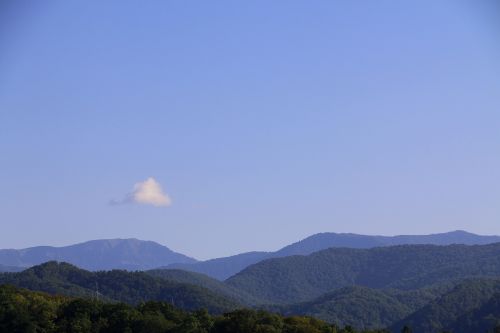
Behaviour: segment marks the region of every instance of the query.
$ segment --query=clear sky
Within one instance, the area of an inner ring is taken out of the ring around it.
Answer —
[[[0,7],[0,248],[19,248],[36,245],[65,245],[90,239],[128,237],[157,241],[175,250],[202,259],[252,250],[273,250],[314,233],[330,231],[370,234],[422,234],[461,229],[483,234],[500,234],[500,11],[494,0],[328,1],[23,1],[5,0]]]

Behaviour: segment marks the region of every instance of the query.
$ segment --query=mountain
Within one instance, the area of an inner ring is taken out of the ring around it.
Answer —
[[[416,332],[434,332],[451,331],[456,333],[461,332],[487,332],[500,322],[500,279],[471,279],[461,283],[451,290],[414,313],[392,325],[391,331],[396,333],[404,324],[410,327]]]
[[[455,231],[445,233],[426,235],[373,236],[348,233],[321,233],[313,235],[274,252],[252,252],[226,257],[193,263],[172,264],[166,268],[181,269],[201,273],[223,281],[241,271],[245,268],[266,259],[279,258],[294,255],[307,255],[322,250],[334,247],[357,248],[363,249],[376,247],[412,244],[447,245],[455,244],[474,245],[482,245],[500,242],[500,236],[486,236],[478,235],[462,231]]]
[[[202,287],[211,291],[219,295],[221,295],[238,303],[248,306],[250,306],[258,304],[262,302],[249,293],[237,289],[209,276],[199,273],[173,269],[156,269],[146,271],[147,274],[155,277],[177,282],[181,283],[185,283]]]
[[[342,326],[349,326],[359,329],[378,329],[392,325],[413,313],[450,290],[455,286],[451,283],[429,288],[424,288],[417,290],[406,291],[393,289],[385,290],[356,286],[345,287],[322,295],[310,301],[288,305],[274,306],[264,306],[265,309],[285,315],[303,315],[313,317]]]
[[[287,246],[274,253],[274,257],[281,257],[295,255],[307,255],[325,249],[333,247],[362,248],[368,248],[385,246],[426,244],[431,245],[449,245],[453,244],[474,245],[482,245],[500,242],[500,236],[486,236],[469,233],[465,231],[458,230],[453,232],[425,235],[409,235],[387,236],[373,236],[348,233],[321,233],[313,235],[305,239]]]
[[[463,245],[438,246],[432,245],[405,245],[367,249],[332,248],[305,256],[293,256],[266,260],[248,267],[225,282],[229,285],[247,292],[269,303],[285,304],[307,301],[339,288],[355,285],[377,289],[390,288],[410,290],[471,277],[500,276],[500,243],[495,244],[467,246]]]
[[[40,264],[51,260],[68,262],[82,268],[90,270],[108,270],[112,269],[145,270],[167,265],[178,262],[183,263],[193,263],[197,260],[175,252],[166,247],[151,241],[143,241],[135,239],[109,239],[107,240],[95,240],[69,246],[59,247],[41,246],[18,250],[0,250],[0,264],[8,266],[27,267]]]
[[[267,252],[249,252],[228,257],[224,257],[193,263],[178,263],[172,264],[164,268],[173,269],[180,269],[204,274],[219,280],[224,280],[251,265],[271,257],[271,253]]]
[[[155,270],[144,272],[130,272],[121,270],[90,272],[65,263],[49,262],[18,273],[0,273],[0,326],[21,311],[32,313],[32,318],[47,317],[45,296],[14,289],[5,284],[37,291],[69,296],[66,298],[55,297],[47,300],[63,307],[57,314],[67,314],[76,319],[80,316],[75,307],[82,307],[81,311],[104,309],[106,313],[117,311],[116,315],[125,320],[121,315],[126,307],[116,302],[138,305],[137,310],[152,309],[151,315],[162,309],[172,315],[172,304],[181,309],[190,311],[206,307],[210,313],[220,314],[242,307],[234,298],[245,294],[223,282],[196,273],[171,270]],[[260,305],[256,307],[288,317],[289,322],[300,324],[301,318],[314,317],[341,326],[348,325],[360,330],[368,329],[372,332],[387,327],[394,333],[401,331],[401,327],[408,325],[416,332],[427,333],[450,331],[457,333],[480,332],[489,332],[500,323],[500,277],[457,280],[455,276],[447,276],[446,282],[412,290],[359,286],[354,285],[336,289],[311,300],[293,304],[271,305]],[[256,321],[264,325],[275,323],[280,327],[279,316],[258,310],[240,310],[218,317],[222,320],[231,316],[246,327],[255,316],[265,316]],[[9,294],[11,304],[22,307],[14,311],[6,305],[2,292]],[[41,301],[40,307],[30,308],[25,304]],[[408,252],[399,251],[404,258],[411,261],[412,257]],[[442,262],[443,255],[433,250],[438,261]],[[231,326],[221,332],[241,331]],[[474,252],[485,246],[465,247]],[[465,256],[464,267],[468,269],[470,257]],[[430,269],[439,274],[446,273],[448,267],[443,271]],[[164,301],[164,305],[154,303],[147,305],[151,301]],[[495,265],[495,263],[482,262],[477,265]],[[349,328],[338,332],[356,332]],[[352,251],[373,251],[377,249],[358,250],[348,249]],[[263,327],[257,331],[268,332],[268,328]],[[487,255],[488,250],[483,250],[481,255]],[[442,248],[438,246],[423,246],[433,248]],[[18,317],[23,321],[29,317]],[[422,246],[404,246],[409,248]],[[402,280],[407,280],[403,275]],[[74,297],[84,298],[79,300]]]
[[[214,292],[202,287],[155,277],[143,272],[131,272],[119,270],[92,272],[78,268],[70,264],[51,261],[31,268],[18,273],[0,273],[0,284],[7,284],[36,291],[41,291],[50,293],[76,297],[93,298],[98,294],[99,298],[103,300],[124,302],[131,304],[137,304],[147,301],[167,301],[182,309],[191,310],[205,308],[214,313],[219,313],[240,307],[238,303]]]
[[[500,332],[500,293],[495,293],[488,301],[483,303],[477,308],[464,315],[460,316],[450,327],[451,331],[455,333],[484,332]]]
[[[5,272],[18,272],[23,270],[25,268],[20,267],[10,266],[1,265],[0,263],[0,273]]]
[[[500,242],[500,236],[481,236],[462,231],[455,231],[446,233],[427,235],[376,236],[336,233],[322,233],[311,236],[305,239],[287,246],[275,252],[251,252],[199,262],[194,259],[173,251],[166,247],[154,242],[134,239],[119,239],[95,240],[69,246],[59,247],[41,246],[18,250],[8,249],[0,250],[0,271],[16,271],[52,260],[67,262],[88,270],[108,270],[112,269],[143,270],[162,268],[180,269],[204,274],[219,280],[224,280],[234,275],[249,266],[267,259],[284,257],[294,255],[306,255],[332,247],[367,248],[405,244],[425,244],[444,245],[455,244],[478,245]]]
[[[360,329],[373,329],[386,327],[412,313],[412,309],[399,301],[394,297],[388,295],[381,291],[363,287],[354,286],[352,287],[346,287],[324,295],[311,301],[277,308],[270,307],[269,309],[276,311],[284,315],[302,315],[311,316],[329,322],[335,323],[340,326],[344,326],[348,325]]]
[[[334,332],[345,333],[357,333],[350,329],[340,330],[330,324],[308,317],[283,317],[270,312],[241,309],[219,315],[212,315],[203,310],[191,312],[183,311],[166,302],[147,302],[132,306],[128,304],[48,295],[44,293],[30,291],[9,286],[0,286],[0,332],[13,333],[40,332],[49,333],[72,332],[93,332],[108,333],[112,332],[145,333],[253,333],[330,333]]]

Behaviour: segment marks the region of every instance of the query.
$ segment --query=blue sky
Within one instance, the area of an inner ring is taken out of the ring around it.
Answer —
[[[0,248],[69,244],[97,238],[133,237],[157,241],[171,248],[202,259],[252,250],[273,250],[314,233],[327,231],[372,234],[421,234],[461,229],[484,234],[500,234],[500,11],[493,1],[430,0],[408,1],[152,1],[140,3],[133,1],[6,1],[0,8],[0,193]],[[145,189],[150,177],[161,188]],[[147,202],[157,194],[159,198],[156,206]]]

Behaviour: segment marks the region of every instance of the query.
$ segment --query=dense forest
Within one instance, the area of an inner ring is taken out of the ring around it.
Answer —
[[[170,302],[183,309],[188,310],[204,308],[213,313],[220,313],[240,307],[239,303],[225,296],[193,284],[182,283],[152,276],[144,272],[129,272],[121,270],[90,272],[66,263],[50,262],[27,269],[19,273],[6,273],[0,274],[0,284],[8,284],[32,290],[77,297],[93,297],[97,292],[103,300],[133,304],[153,300]]]
[[[168,303],[150,301],[133,306],[123,303],[107,303],[92,299],[73,298],[49,295],[44,293],[25,290],[9,286],[0,286],[0,332],[18,333],[53,332],[70,333],[99,332],[122,333],[126,332],[155,333],[281,333],[356,333],[354,329],[350,327],[341,328],[323,321],[309,317],[297,316],[285,317],[265,311],[247,310],[241,309],[219,315],[211,315],[204,309],[188,312],[177,309]],[[384,331],[369,331],[373,333]]]
[[[269,303],[285,304],[308,301],[324,294],[340,288],[355,285],[378,289],[414,290],[438,284],[474,277],[500,277],[500,243],[495,244],[478,246],[454,245],[446,246],[424,245],[406,245],[365,249],[333,248],[317,252],[307,256],[293,256],[266,260],[249,267],[225,281],[228,285],[250,293]]]
[[[500,241],[500,236],[482,236],[458,230],[445,233],[426,235],[375,236],[364,235],[348,233],[331,233],[333,232],[315,234],[302,240],[286,246],[275,252],[249,252],[227,257],[212,259],[205,261],[190,263],[177,263],[169,265],[165,268],[174,269],[180,269],[190,271],[198,272],[220,280],[225,280],[241,271],[247,267],[267,259],[287,257],[294,255],[308,255],[312,253],[330,248],[354,248],[363,249],[386,246],[415,244],[449,245],[455,244],[478,245],[492,244]]]
[[[273,313],[283,320],[294,317],[313,318],[333,326],[338,332],[342,326],[364,332],[384,329],[392,333],[399,333],[404,326],[413,327],[413,332],[424,333],[451,332],[460,333],[475,332],[490,332],[500,325],[500,245],[494,244],[482,246],[400,246],[369,249],[329,249],[306,256],[295,256],[269,260],[253,265],[224,282],[199,273],[178,270],[160,269],[133,272],[121,270],[90,272],[66,263],[49,262],[15,273],[0,273],[0,284],[44,292],[66,300],[95,301],[104,309],[120,304],[140,313],[142,305],[148,302],[163,302],[191,314],[203,309],[214,319],[248,310],[252,315]]]

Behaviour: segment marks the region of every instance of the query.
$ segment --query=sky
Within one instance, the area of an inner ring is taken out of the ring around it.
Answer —
[[[0,248],[22,248],[37,245],[63,246],[92,239],[133,238],[156,241],[174,250],[203,260],[252,250],[274,250],[317,232],[348,232],[383,235],[436,233],[460,229],[481,234],[500,234],[500,7],[493,0],[329,1],[260,0],[254,1],[66,1],[4,0],[0,9]]]

